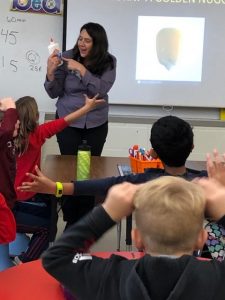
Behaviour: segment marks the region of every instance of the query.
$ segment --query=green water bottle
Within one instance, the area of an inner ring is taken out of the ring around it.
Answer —
[[[86,140],[83,140],[81,145],[78,147],[77,160],[77,177],[76,175],[77,180],[82,180],[89,179],[90,175],[90,171],[91,155],[90,146],[88,145]]]

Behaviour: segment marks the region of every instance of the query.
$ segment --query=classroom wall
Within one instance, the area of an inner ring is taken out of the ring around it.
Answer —
[[[146,148],[146,149],[150,148],[150,144],[149,139],[151,127],[153,125],[147,124],[140,124],[118,123],[110,123],[109,130],[109,134],[104,148],[103,155],[108,156],[128,156],[128,148],[134,144],[138,144]],[[191,160],[197,160],[204,161],[205,159],[206,153],[211,152],[215,147],[221,152],[225,152],[225,128],[219,127],[213,127],[193,126],[194,136],[194,149],[189,158]]]
[[[146,149],[150,148],[150,144],[149,139],[151,127],[154,120],[153,118],[151,124],[149,119],[149,124],[127,122],[117,122],[112,116],[109,125],[109,130],[107,140],[104,147],[102,156],[124,157],[128,156],[128,148],[134,144],[138,144]],[[196,125],[195,121],[190,121],[190,123],[193,127],[194,135],[194,148],[189,158],[190,160],[194,160],[205,161],[206,153],[210,152],[216,147],[221,153],[225,152],[225,129],[223,123],[219,122],[219,121],[212,126],[208,125],[209,126],[201,125]],[[53,137],[44,144],[42,158],[44,162],[44,160],[48,154],[60,154],[57,143],[56,138],[57,137]]]

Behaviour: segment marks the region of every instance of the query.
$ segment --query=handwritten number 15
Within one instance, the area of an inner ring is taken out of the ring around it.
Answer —
[[[5,38],[5,43],[10,43],[8,44],[15,45],[17,43],[17,39],[16,34],[17,34],[19,33],[15,31],[11,31],[2,29],[1,32],[1,36],[4,36]]]

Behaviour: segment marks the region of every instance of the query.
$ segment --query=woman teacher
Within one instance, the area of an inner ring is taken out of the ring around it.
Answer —
[[[48,94],[52,98],[58,98],[56,105],[56,118],[62,117],[84,105],[85,99],[85,94],[91,98],[98,94],[99,98],[105,99],[105,103],[99,106],[71,124],[57,135],[57,139],[61,154],[68,155],[77,155],[78,146],[82,143],[82,140],[86,140],[88,145],[91,146],[91,155],[97,156],[101,155],[108,131],[108,93],[114,83],[116,76],[116,58],[108,52],[108,39],[105,29],[100,25],[96,23],[87,23],[81,27],[79,36],[73,49],[64,52],[62,55],[63,65],[56,50],[49,56],[47,66],[47,74],[45,84],[45,88]],[[62,203],[63,218],[67,227],[74,223],[90,210],[95,206],[95,198],[91,196],[83,196],[77,197],[67,196],[63,196]]]
[[[108,131],[108,93],[114,83],[116,76],[116,58],[108,52],[108,41],[105,29],[99,24],[90,22],[81,27],[79,36],[73,49],[64,52],[62,55],[63,64],[60,66],[60,59],[56,50],[48,59],[46,80],[44,85],[48,95],[52,98],[58,98],[56,105],[57,109],[56,114],[56,118],[62,117],[84,105],[85,99],[85,93],[88,97],[92,97],[98,94],[99,98],[105,99],[105,103],[101,105],[73,123],[68,127],[57,135],[57,139],[61,154],[72,155],[76,155],[79,146],[83,140],[87,140],[87,144],[91,147],[91,154],[97,157],[101,155]]]

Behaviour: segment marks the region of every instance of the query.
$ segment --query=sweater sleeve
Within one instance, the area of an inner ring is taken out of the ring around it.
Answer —
[[[90,71],[86,70],[86,72],[82,79],[83,84],[86,86],[88,95],[95,95],[98,93],[100,98],[105,96],[109,91],[112,87],[114,83],[116,76],[116,58],[114,57],[113,59],[114,63],[114,67],[111,69],[106,70],[101,76],[97,76],[91,73]]]
[[[42,143],[44,142],[46,138],[50,138],[57,133],[61,131],[68,126],[68,123],[63,119],[65,118],[61,118],[59,119],[53,120],[42,124],[37,127],[35,133],[36,136],[38,140]]]
[[[14,217],[12,212],[7,205],[4,198],[2,194],[0,194],[0,244],[6,244],[11,242],[15,239],[16,233],[16,225]]]
[[[61,237],[44,253],[42,259],[43,265],[47,272],[49,273],[59,281],[75,295],[79,298],[82,294],[82,299],[91,299],[91,293],[97,293],[98,290],[101,283],[101,276],[104,276],[104,272],[107,267],[108,262],[109,261],[86,254],[92,244],[97,240],[110,228],[115,224],[114,222],[105,211],[102,206],[99,206],[78,222],[65,231]],[[97,279],[96,274],[98,274]]]
[[[151,176],[150,177],[148,173],[141,173],[137,174],[132,174],[123,176],[111,177],[104,178],[100,179],[96,179],[79,181],[74,181],[74,195],[91,195],[95,196],[100,195],[106,195],[110,187],[111,187],[116,184],[119,184],[125,182],[129,182],[135,184],[142,183],[147,181],[150,180]]]
[[[16,109],[12,108],[9,109],[4,112],[3,120],[2,118],[0,129],[0,135],[1,145],[5,145],[4,142],[4,141],[8,141],[12,139],[13,138],[13,134],[15,129],[15,125],[18,119],[18,115]]]
[[[64,82],[67,75],[66,67],[64,63],[62,66],[58,67],[54,74],[55,78],[53,81],[48,81],[47,76],[44,84],[44,86],[46,91],[49,96],[49,97],[53,99],[63,95],[64,89]]]

